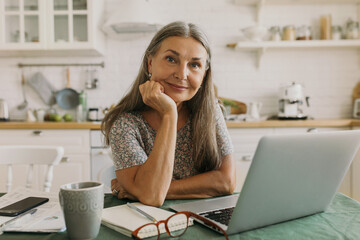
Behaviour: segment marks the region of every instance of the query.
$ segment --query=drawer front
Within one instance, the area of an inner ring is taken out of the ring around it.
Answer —
[[[91,130],[90,134],[90,138],[91,146],[94,147],[100,147],[98,148],[106,147],[105,141],[105,137],[104,136],[100,130]]]
[[[249,154],[252,155],[255,153],[256,148],[259,141],[264,135],[268,135],[273,133],[273,129],[271,128],[266,128],[256,129],[250,128],[248,129],[229,129],[229,133],[234,147],[234,155],[238,158],[242,159],[244,157],[248,156]]]
[[[0,145],[54,145],[63,146],[65,150],[65,154],[79,154],[83,153],[89,154],[90,148],[90,131],[85,129],[86,130],[37,130],[30,129],[26,130],[0,130]]]
[[[298,133],[317,132],[324,132],[337,131],[346,130],[350,130],[350,128],[348,127],[309,127],[307,128],[299,127],[297,128],[275,128],[274,133],[277,134],[283,134]]]

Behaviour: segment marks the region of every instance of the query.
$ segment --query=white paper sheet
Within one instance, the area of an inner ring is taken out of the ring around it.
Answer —
[[[24,216],[4,227],[3,232],[57,232],[65,230],[65,223],[61,208],[59,202],[58,193],[48,193],[39,191],[35,191],[31,189],[20,187],[6,194],[0,198],[0,208],[8,205],[25,198],[30,197],[44,197],[49,198],[48,202],[37,207],[36,206],[37,211],[31,215],[29,214]],[[5,222],[14,218],[15,217],[8,217],[0,216],[0,224]]]

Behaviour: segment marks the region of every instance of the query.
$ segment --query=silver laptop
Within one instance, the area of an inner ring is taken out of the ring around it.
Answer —
[[[201,215],[217,223],[229,234],[233,234],[266,226],[306,216],[325,211],[331,202],[347,171],[360,145],[360,131],[352,130],[348,131],[337,131],[331,132],[265,136],[260,140],[247,176],[240,194],[217,198],[200,200],[192,202],[169,206],[176,211],[190,211]]]

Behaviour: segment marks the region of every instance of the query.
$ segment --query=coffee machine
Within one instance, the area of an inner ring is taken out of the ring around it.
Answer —
[[[294,82],[290,85],[280,88],[280,93],[278,119],[283,120],[303,120],[307,119],[308,115],[307,116],[307,111],[309,107],[309,97],[305,97],[303,93],[303,89],[302,85]],[[306,106],[304,105],[306,101]]]

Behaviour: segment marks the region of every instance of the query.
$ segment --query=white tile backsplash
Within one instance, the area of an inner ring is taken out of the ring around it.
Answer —
[[[240,29],[250,26],[255,24],[255,7],[235,5],[232,0],[170,0],[150,0],[166,23],[176,20],[182,20],[197,23],[204,29],[210,40],[212,48],[212,64],[214,81],[218,88],[219,95],[233,98],[244,102],[257,101],[263,102],[262,114],[276,114],[278,106],[278,92],[281,85],[295,81],[304,85],[306,95],[310,96],[311,112],[315,118],[344,118],[351,117],[352,112],[351,101],[352,90],[359,80],[360,76],[358,49],[335,49],[267,50],[263,58],[260,69],[256,69],[256,54],[252,52],[235,51],[226,47],[226,43],[235,42],[241,39]],[[108,38],[106,42],[106,56],[87,58],[78,57],[60,58],[0,58],[0,98],[6,99],[11,110],[22,102],[21,82],[21,71],[17,66],[18,62],[29,63],[65,63],[72,62],[76,63],[105,62],[105,69],[99,69],[100,88],[93,90],[87,90],[88,96],[88,107],[108,106],[118,102],[130,87],[138,71],[143,53],[151,37],[144,37],[137,39],[120,41]],[[344,25],[347,18],[357,19],[357,8],[350,4],[331,4],[329,5],[275,5],[265,6],[262,20],[265,26],[269,27],[273,25],[285,26],[289,24],[302,25],[311,25],[315,30],[318,26],[320,14],[332,14],[333,24]],[[61,89],[65,87],[65,68],[54,67],[42,68],[25,68],[24,72],[27,79],[37,71],[41,71],[56,89]],[[86,79],[86,67],[70,67],[71,87],[79,91],[84,88]],[[43,108],[47,107],[33,89],[27,86],[26,91],[30,108]],[[106,14],[117,10],[121,15],[120,1],[114,0],[106,0]],[[56,107],[60,112],[64,111]]]

